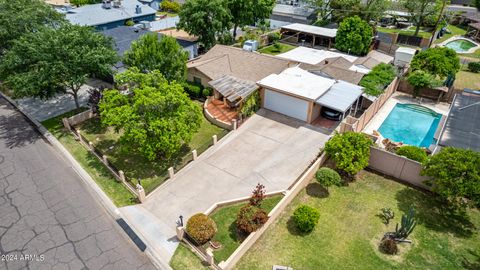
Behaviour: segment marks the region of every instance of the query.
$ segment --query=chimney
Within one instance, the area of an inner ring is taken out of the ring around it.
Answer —
[[[142,12],[142,10],[140,6],[138,5],[136,5],[135,12],[137,14],[141,14]]]

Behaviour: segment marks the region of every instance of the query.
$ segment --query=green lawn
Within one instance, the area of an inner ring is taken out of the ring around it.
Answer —
[[[473,58],[472,60],[476,61],[480,61],[479,58],[480,60],[480,49],[476,50],[474,53],[466,54],[459,54],[460,57]]]
[[[478,89],[476,90],[480,89],[480,73],[474,73],[467,70],[467,66],[465,65],[462,70],[457,73],[456,75],[456,79],[454,83],[455,90],[456,89],[462,90],[465,88]]]
[[[462,36],[466,34],[466,30],[456,26],[452,25],[448,25],[447,28],[448,29],[450,30],[451,34],[444,34],[443,37],[435,40],[434,43],[440,43],[452,37],[453,36],[460,35]]]
[[[480,214],[478,210],[469,210],[466,218],[449,212],[430,195],[419,191],[369,172],[361,172],[358,180],[348,186],[330,188],[328,198],[323,189],[316,183],[312,183],[296,197],[279,218],[245,255],[235,269],[271,269],[274,264],[290,266],[294,269],[480,269],[480,238],[478,229],[480,225]],[[400,243],[400,254],[393,256],[384,255],[378,251],[378,244],[384,232],[394,230],[395,223],[400,220],[402,213],[406,213],[411,205],[415,208],[418,224],[410,237],[412,244]],[[312,233],[304,234],[299,232],[291,220],[292,212],[301,204],[307,204],[319,210],[321,219]],[[388,227],[376,216],[384,206],[394,209],[395,217]]]
[[[210,215],[217,225],[218,230],[213,239],[214,241],[218,241],[222,244],[222,248],[214,251],[214,256],[216,263],[227,260],[230,255],[234,252],[241,243],[241,239],[237,233],[235,221],[238,213],[245,203],[240,203],[220,208]],[[267,213],[271,211],[280,200],[283,197],[279,195],[271,197],[265,199],[262,204],[262,207]]]
[[[274,46],[274,45],[267,46],[261,49],[258,50],[260,51],[258,52],[272,55],[276,55],[287,52],[291,50],[296,48],[297,47],[292,45],[281,43],[277,43],[280,44],[280,49],[276,49]]]
[[[121,135],[115,132],[113,128],[103,127],[100,122],[99,118],[94,118],[84,122],[78,126],[82,135],[90,141],[103,153],[107,156],[117,169],[123,170],[126,176],[135,184],[137,179],[139,179],[147,194],[151,192],[168,178],[168,168],[173,167],[179,169],[186,163],[192,159],[191,151],[196,148],[199,154],[209,147],[213,143],[212,136],[216,134],[220,138],[226,134],[226,131],[210,123],[207,119],[203,118],[200,129],[193,137],[190,143],[181,149],[179,153],[169,160],[161,160],[149,161],[140,154],[128,152],[124,151],[118,141]],[[196,103],[200,106],[200,103]]]
[[[415,27],[411,27],[406,29],[394,29],[382,27],[376,27],[377,31],[385,33],[398,33],[400,34],[413,36],[415,32]],[[422,30],[422,27],[419,32],[418,36],[425,38],[430,38],[431,36],[431,32],[429,32]]]
[[[183,243],[180,243],[175,252],[170,262],[170,266],[175,270],[195,270],[210,269],[209,267],[205,266],[197,256],[190,249],[190,248]]]
[[[137,203],[136,197],[132,194],[120,183],[115,180],[115,179],[97,158],[83,147],[79,142],[75,141],[73,135],[64,128],[61,119],[64,117],[68,117],[87,109],[76,110],[54,118],[41,122],[64,146],[90,175],[99,186],[110,198],[117,207],[131,205]]]
[[[157,15],[161,16],[163,15],[167,15],[167,17],[175,17],[179,15],[176,13],[172,13],[164,11],[157,11]]]

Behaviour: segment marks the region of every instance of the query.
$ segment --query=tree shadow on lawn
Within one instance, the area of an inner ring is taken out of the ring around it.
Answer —
[[[472,259],[467,258],[467,256],[462,256],[463,258],[462,262],[462,266],[466,269],[472,270],[476,269],[480,269],[480,254],[472,250],[468,250],[467,252],[470,258]]]
[[[398,207],[402,212],[407,213],[412,205],[414,209],[417,222],[430,229],[440,232],[450,233],[458,237],[469,238],[473,233],[473,229],[475,229],[475,225],[470,221],[468,215],[455,212],[450,209],[443,203],[438,200],[433,194],[429,194],[410,188],[404,188],[396,193],[395,197],[397,198]]]
[[[85,132],[89,134],[103,134],[107,133],[108,129],[109,128],[105,125],[102,125],[99,117],[94,117],[82,123],[81,123],[79,127]]]
[[[329,194],[328,190],[318,183],[314,182],[312,182],[306,186],[306,192],[309,196],[319,198],[326,198],[330,195]]]

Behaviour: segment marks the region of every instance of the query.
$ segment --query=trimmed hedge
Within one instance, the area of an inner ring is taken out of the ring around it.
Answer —
[[[470,62],[468,65],[469,72],[470,71],[475,73],[479,73],[480,71],[480,62]]]
[[[187,223],[186,230],[189,236],[193,238],[197,243],[197,244],[202,245],[212,239],[215,234],[217,230],[217,227],[215,223],[211,218],[206,215],[202,213],[199,213],[194,215],[189,219]]]
[[[316,172],[315,177],[318,182],[323,186],[327,188],[330,186],[335,185],[340,185],[342,181],[341,176],[334,170],[330,168],[324,167],[322,167]]]
[[[318,222],[320,216],[319,211],[312,207],[305,205],[301,205],[294,211],[293,215],[293,219],[299,230],[303,232],[311,232],[314,228],[315,226]]]
[[[212,89],[208,88],[205,88],[200,84],[192,82],[184,82],[183,85],[185,91],[189,96],[191,98],[195,99],[202,98],[206,98],[211,95],[212,95]]]
[[[403,146],[397,149],[396,152],[397,155],[403,156],[416,161],[423,163],[428,157],[427,153],[421,148],[420,147],[407,145],[408,146]]]

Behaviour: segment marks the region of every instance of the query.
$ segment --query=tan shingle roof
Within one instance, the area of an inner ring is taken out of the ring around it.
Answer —
[[[351,62],[342,57],[338,57],[336,58],[331,58],[324,61],[316,65],[302,64],[299,66],[302,68],[318,74],[324,73],[334,79],[338,80],[342,80],[354,84],[358,84],[365,74],[358,72],[350,70],[348,69],[352,66]]]
[[[225,75],[230,75],[240,79],[256,82],[264,78],[273,73],[277,74],[289,67],[290,61],[268,55],[245,51],[239,48],[221,45],[216,45],[205,54],[200,57],[190,61],[186,64],[188,68],[195,68],[213,80],[217,79]]]

